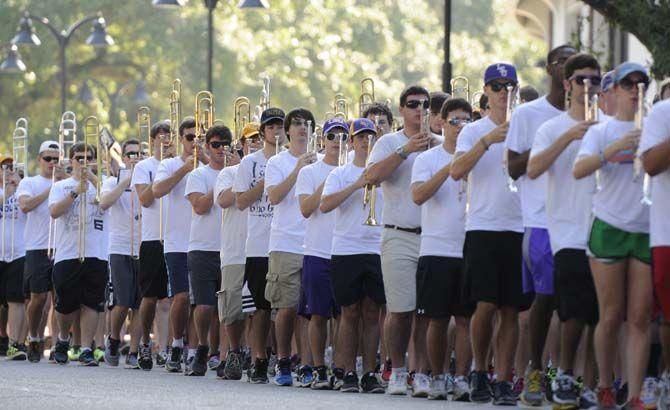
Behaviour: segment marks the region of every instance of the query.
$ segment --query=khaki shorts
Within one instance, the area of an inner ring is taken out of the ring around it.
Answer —
[[[272,309],[289,308],[297,308],[301,289],[301,276],[303,260],[303,255],[279,251],[274,251],[269,253],[269,271],[266,277],[267,281],[265,292],[265,297],[271,304]]]
[[[394,313],[410,312],[416,310],[416,278],[420,244],[420,235],[414,233],[401,231],[393,229],[384,229],[382,233],[381,256],[381,264],[384,287],[388,311]]]
[[[221,290],[217,292],[218,300],[218,304],[219,320],[224,322],[224,325],[229,325],[237,321],[245,319],[242,310],[242,292],[244,281],[245,265],[243,264],[225,266],[221,268]]]

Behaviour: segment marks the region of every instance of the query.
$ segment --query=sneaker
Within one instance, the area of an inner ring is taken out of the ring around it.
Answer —
[[[439,375],[433,377],[430,383],[430,389],[428,395],[428,399],[433,400],[447,400],[447,391],[446,387],[447,381],[444,375]]]
[[[105,350],[101,347],[95,347],[97,348],[93,349],[93,353],[94,357],[99,363],[104,361]]]
[[[643,404],[645,409],[650,410],[654,410],[657,408],[658,396],[658,379],[651,377],[646,377],[643,382],[642,388],[639,399]]]
[[[7,360],[16,361],[24,361],[27,359],[26,348],[25,344],[16,342],[10,345],[6,353]]]
[[[69,341],[63,341],[58,339],[55,346],[54,351],[54,357],[55,363],[62,364],[67,364],[69,360]]]
[[[341,368],[333,368],[332,373],[333,373],[330,378],[330,386],[332,390],[338,390],[342,387],[344,376],[345,374],[343,369]]]
[[[188,366],[189,370],[186,374],[190,376],[204,376],[207,370],[207,359],[209,350],[209,346],[205,345],[199,345],[196,351],[195,355],[190,361],[190,366]]]
[[[269,377],[273,377],[276,375],[277,371],[278,360],[276,354],[272,354],[269,356],[268,363],[268,368],[267,372]]]
[[[172,347],[170,358],[166,361],[165,366],[166,371],[171,372],[182,372],[181,364],[182,366],[182,356],[184,349],[181,347]]]
[[[579,399],[579,403],[580,409],[591,410],[597,409],[597,401],[598,403],[597,397],[594,391],[589,388],[585,387],[582,391]]]
[[[125,364],[125,368],[134,370],[136,369],[140,369],[140,367],[138,361],[138,352],[129,352],[126,356]]]
[[[373,372],[369,372],[364,374],[360,381],[361,391],[364,393],[372,393],[377,394],[384,393],[384,389],[385,390],[380,381],[378,375]]]
[[[620,406],[622,406],[626,403],[628,395],[628,385],[627,383],[623,383],[617,390],[616,388],[616,403]]]
[[[222,380],[226,380],[227,378],[225,375],[225,371],[226,361],[221,361],[215,370],[216,372],[216,376],[217,378]]]
[[[68,352],[68,356],[70,361],[78,361],[81,353],[81,346],[75,345],[70,348]]]
[[[0,337],[0,356],[4,357],[5,356],[7,355],[7,352],[9,348],[9,338],[7,337]]]
[[[251,374],[249,378],[249,382],[253,384],[264,384],[268,383],[268,371],[269,363],[268,359],[261,359],[257,358],[254,364],[250,370]]]
[[[360,392],[359,384],[359,380],[357,375],[355,371],[350,371],[345,374],[343,379],[343,383],[340,389],[341,392],[350,393],[356,393]]]
[[[610,388],[599,388],[597,392],[597,405],[599,409],[604,410],[612,410],[617,409],[616,396],[613,388],[609,387]]]
[[[392,364],[390,360],[386,360],[384,363],[381,377],[383,385],[387,385],[390,379],[392,371],[392,367],[391,366]]]
[[[470,399],[470,386],[465,376],[457,376],[454,380],[454,384],[452,400],[462,402],[468,402]]]
[[[224,375],[226,379],[233,380],[240,380],[242,376],[242,353],[239,351],[229,351],[226,359],[224,365]]]
[[[622,410],[641,410],[650,409],[640,400],[642,399],[638,397],[634,397],[622,406]],[[653,409],[657,408],[656,407],[656,403],[654,401],[653,405],[654,405]]]
[[[28,343],[27,352],[27,357],[28,361],[32,363],[36,363],[40,361],[42,357],[42,354],[39,346],[39,342],[37,341],[32,341]]]
[[[293,386],[293,378],[291,372],[291,358],[283,358],[279,360],[277,367],[278,368],[274,378],[274,383],[279,386]]]
[[[415,373],[413,379],[411,386],[412,390],[412,397],[417,397],[424,398],[428,397],[431,390],[431,381],[430,377],[425,374],[421,373]]]
[[[670,409],[670,378],[668,374],[664,373],[659,381],[657,385],[657,395],[658,399],[657,404],[657,408],[662,410],[666,410]]]
[[[486,403],[492,400],[492,393],[491,386],[489,381],[487,371],[472,371],[470,375],[470,401],[477,403]]]
[[[97,360],[95,358],[91,349],[87,349],[85,350],[81,350],[78,357],[79,361],[82,366],[91,367],[96,367],[99,365]]]
[[[110,366],[114,366],[115,367],[119,365],[120,354],[119,351],[120,341],[112,338],[108,336],[107,341],[104,356],[105,354],[105,363]]]
[[[311,366],[308,365],[304,365],[299,368],[298,373],[298,387],[310,387],[314,379],[313,370]]]
[[[558,405],[565,406],[577,406],[579,402],[579,397],[576,384],[574,378],[568,374],[557,375],[551,382],[552,396],[552,402]]]
[[[448,373],[446,377],[446,391],[448,395],[453,394],[454,392],[454,376],[450,373]]]
[[[511,382],[499,381],[493,384],[493,404],[501,406],[516,406],[517,402],[517,399],[512,390],[513,386]]]
[[[513,391],[517,397],[517,398],[520,396],[524,389],[524,378],[522,377],[515,377]]]
[[[152,369],[153,366],[152,351],[151,343],[149,344],[140,343],[139,347],[138,356],[138,364],[140,369],[148,371]]]
[[[156,352],[155,357],[155,363],[157,367],[164,367],[168,357],[170,356],[170,352],[171,348],[170,346],[167,351],[162,351]]]
[[[536,370],[528,370],[524,379],[525,383],[524,388],[519,398],[522,404],[526,406],[537,407],[542,406],[544,401],[544,394],[542,390],[543,374],[541,370],[534,369]]]
[[[220,362],[220,354],[219,352],[215,352],[211,354],[210,353],[207,363],[207,367],[211,370],[215,370],[218,366]]]
[[[328,379],[328,368],[324,365],[322,366],[318,366],[314,368],[312,386],[311,384],[311,389],[318,390],[327,390],[331,388],[330,383]]]
[[[130,346],[128,343],[122,342],[121,346],[119,350],[121,355],[123,356],[127,356],[130,352]]]
[[[407,386],[407,379],[408,375],[406,371],[400,372],[392,372],[390,379],[387,386],[387,394],[394,395],[406,395],[408,387]]]
[[[54,348],[50,350],[48,361],[48,363],[54,364],[56,363],[55,356],[55,345]]]

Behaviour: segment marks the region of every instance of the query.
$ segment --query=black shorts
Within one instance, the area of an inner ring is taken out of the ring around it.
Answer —
[[[446,318],[451,316],[470,317],[473,311],[473,305],[465,303],[462,296],[463,292],[463,260],[459,258],[436,256],[421,256],[418,261],[417,274],[417,314],[429,318]]]
[[[109,264],[111,272],[111,279],[113,291],[113,304],[117,306],[127,307],[133,309],[138,309],[140,304],[141,298],[139,283],[139,261],[128,255],[110,254]]]
[[[381,260],[379,255],[373,254],[358,254],[354,255],[332,255],[331,260],[331,281],[336,303],[341,306],[348,306],[357,303],[367,296],[375,302],[381,305],[386,303],[381,267]]]
[[[190,251],[187,256],[188,270],[189,268],[190,287],[193,297],[193,302],[195,305],[216,306],[218,299],[216,293],[221,287],[221,273],[220,252],[216,251]]]
[[[78,310],[83,305],[99,312],[104,312],[105,291],[109,276],[108,265],[107,261],[94,258],[86,258],[83,263],[76,259],[63,260],[55,264],[53,270],[53,280],[55,295],[55,311],[64,314],[68,314]]]
[[[24,274],[23,281],[24,291],[27,297],[32,293],[38,294],[47,292],[53,289],[52,277],[53,263],[49,258],[47,249],[41,250],[30,250],[26,251],[24,267]]]
[[[509,231],[467,231],[464,246],[464,275],[465,283],[463,296],[468,303],[487,302],[500,306],[514,307],[524,311],[529,308],[534,297],[534,293],[524,294],[522,288],[522,248],[523,234]]]
[[[596,292],[586,251],[578,249],[562,249],[554,255],[554,263],[555,267],[554,278],[558,316],[561,321],[566,321],[572,319],[577,319],[589,325],[597,324],[599,316]]]
[[[247,257],[245,265],[245,281],[251,294],[252,298],[257,309],[267,310],[271,309],[271,304],[265,297],[266,278],[268,271],[268,267],[269,257]]]
[[[159,240],[153,241],[145,241],[141,243],[140,249],[139,282],[140,291],[142,297],[162,299],[168,297],[168,275],[165,260],[163,246]]]
[[[7,306],[8,302],[17,303],[24,303],[26,299],[23,287],[23,274],[25,257],[21,257],[11,262],[0,262],[0,305]]]

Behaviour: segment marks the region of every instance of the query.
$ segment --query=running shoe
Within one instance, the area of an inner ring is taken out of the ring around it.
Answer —
[[[636,397],[632,398],[622,406],[622,410],[644,410],[648,408],[644,404],[639,397]],[[656,408],[654,402],[654,409]]]
[[[613,410],[618,408],[616,401],[616,396],[613,388],[609,387],[607,388],[599,388],[597,392],[597,405],[599,409],[604,410]]]
[[[238,350],[233,350],[228,352],[228,354],[224,364],[224,374],[226,379],[233,380],[240,380],[242,376],[242,353]]]
[[[492,392],[490,382],[486,371],[472,371],[470,375],[470,400],[475,403],[486,403],[491,401],[493,393]]]
[[[109,337],[107,339],[105,351],[104,356],[105,354],[105,362],[107,365],[115,367],[119,365],[120,354],[119,353],[120,341]]]
[[[140,369],[148,371],[152,369],[153,366],[152,351],[151,343],[149,344],[140,343],[138,350],[138,364]],[[156,355],[159,356],[159,354]]]
[[[598,400],[596,394],[592,389],[586,387],[582,390],[579,401],[579,405],[580,409],[593,410],[597,409],[598,405]]]
[[[657,385],[658,389],[657,393],[658,399],[657,404],[657,408],[661,410],[670,410],[670,375],[667,373],[663,373],[663,374]]]
[[[318,366],[314,368],[314,376],[311,388],[315,390],[327,390],[331,388],[328,378],[327,366],[323,366]]]
[[[30,341],[27,347],[27,357],[28,361],[32,363],[36,363],[40,361],[42,357],[38,341]]]
[[[279,360],[277,367],[278,367],[276,374],[274,378],[274,383],[279,386],[293,386],[293,379],[291,371],[291,358],[283,358]]]
[[[397,371],[392,373],[390,379],[387,386],[387,394],[394,395],[406,395],[408,388],[407,383],[407,379],[408,375],[406,371]]]
[[[134,370],[136,369],[140,369],[140,367],[138,361],[138,352],[129,352],[126,356],[125,364],[125,368]]]
[[[345,374],[342,385],[339,391],[346,393],[359,393],[360,391],[359,384],[359,380],[357,375],[355,371],[350,371]]]
[[[616,388],[616,402],[619,406],[623,406],[626,402],[628,395],[628,385],[627,383],[623,383],[617,390]]]
[[[219,352],[215,352],[210,354],[207,363],[207,367],[211,370],[215,370],[218,366],[220,362],[220,354]]]
[[[361,391],[364,393],[383,394],[385,390],[380,381],[378,375],[373,372],[369,372],[364,374],[360,381]]]
[[[6,353],[7,360],[14,361],[24,361],[27,359],[26,348],[25,344],[16,342],[10,345]]]
[[[7,355],[7,352],[9,348],[9,338],[7,337],[0,337],[0,356],[3,357]]]
[[[454,380],[454,387],[452,399],[453,401],[466,402],[470,401],[470,386],[465,376],[457,376]]]
[[[188,375],[193,376],[204,376],[207,370],[207,359],[209,350],[209,346],[205,345],[199,345],[196,351],[195,356],[191,359]]]
[[[454,377],[451,373],[447,373],[446,378],[446,391],[448,395],[453,394],[454,390]]]
[[[56,363],[61,364],[67,364],[69,360],[69,341],[63,341],[58,339],[55,346],[54,352],[54,359]]]
[[[91,349],[84,349],[86,350],[81,350],[78,358],[82,366],[91,367],[96,367],[99,365],[97,360],[95,358]]]
[[[269,357],[268,364],[268,368],[267,373],[268,371],[268,377],[274,377],[277,373],[277,371],[278,359],[276,354],[271,354]]]
[[[579,403],[579,396],[574,378],[568,374],[556,375],[551,384],[552,394],[552,402],[560,406],[572,406],[576,407]]]
[[[170,357],[171,346],[170,346],[167,351],[160,351],[156,352],[155,357],[155,363],[157,367],[164,367],[166,362],[167,362],[168,357]]]
[[[421,373],[415,373],[413,378],[412,385],[412,397],[424,398],[428,397],[431,389],[431,381],[430,377],[425,374]]]
[[[50,350],[48,361],[50,363],[54,364],[56,363],[55,356],[55,345],[54,348]]]
[[[438,375],[432,377],[430,384],[430,389],[428,395],[428,399],[433,400],[447,400],[447,391],[446,387],[447,381],[444,375]]]
[[[544,401],[544,394],[542,390],[543,378],[543,374],[541,370],[536,369],[534,370],[529,370],[526,372],[524,389],[519,397],[519,399],[523,405],[527,406],[536,407],[542,406]]]
[[[522,377],[515,377],[514,380],[514,384],[513,391],[517,397],[517,398],[520,396],[524,389],[524,378]]]
[[[501,406],[516,406],[517,402],[517,399],[512,390],[513,386],[511,382],[503,381],[499,381],[493,384],[493,404]]]
[[[73,345],[72,348],[70,348],[68,352],[68,356],[70,361],[78,361],[81,353],[81,346],[77,345]]]
[[[651,377],[646,377],[643,382],[642,388],[639,399],[643,404],[645,409],[650,410],[654,410],[657,408],[658,396],[658,387],[659,383],[657,378]]]
[[[184,350],[182,347],[172,347],[170,358],[166,361],[165,366],[166,371],[171,372],[182,372],[182,354]]]
[[[343,383],[344,374],[345,374],[343,369],[341,368],[333,368],[332,373],[330,377],[330,385],[332,390],[339,390],[341,387]]]
[[[298,372],[297,384],[298,382],[298,387],[310,387],[314,379],[313,370],[311,366],[307,365],[304,365],[299,368]]]
[[[96,347],[93,351],[94,358],[100,363],[106,361],[104,360],[105,350],[101,347]]]
[[[268,359],[264,359],[256,358],[255,362],[250,371],[251,374],[248,378],[249,382],[253,384],[265,384],[269,382],[268,377],[268,370],[269,364]]]
[[[225,371],[226,361],[221,361],[217,367],[216,370],[216,377],[219,379],[226,380]]]

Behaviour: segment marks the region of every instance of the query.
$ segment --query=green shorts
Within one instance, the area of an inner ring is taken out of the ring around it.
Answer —
[[[649,242],[649,234],[643,233],[631,233],[617,228],[595,217],[591,227],[588,244],[588,255],[604,262],[609,263],[631,258],[637,259],[645,263],[650,264],[651,260],[651,252]]]

